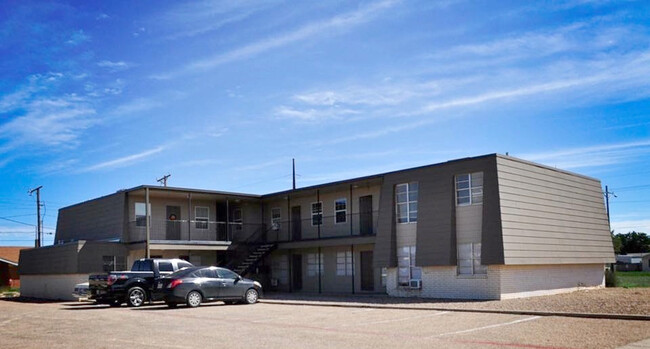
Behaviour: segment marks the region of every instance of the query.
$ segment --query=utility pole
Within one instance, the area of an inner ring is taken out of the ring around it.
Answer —
[[[41,186],[38,187],[29,191],[30,197],[34,191],[36,191],[37,203],[37,229],[35,243],[35,247],[37,248],[41,247],[42,229],[41,218],[40,209],[41,205],[40,200],[40,189],[43,187]]]
[[[293,190],[297,189],[296,188],[296,182],[295,165],[295,158],[292,158],[292,172],[293,186]]]
[[[617,197],[614,192],[610,192],[608,189],[608,186],[606,185],[604,194],[606,201],[606,209],[608,221],[608,225],[610,225],[610,229],[611,231],[610,219],[610,215],[609,198],[611,194],[613,197]]]
[[[163,187],[167,187],[167,179],[172,175],[168,174],[156,180],[157,182],[161,183]]]

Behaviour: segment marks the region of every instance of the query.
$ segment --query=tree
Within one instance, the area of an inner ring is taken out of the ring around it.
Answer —
[[[614,249],[614,251],[616,254],[620,254],[621,253],[622,243],[620,235],[622,234],[614,234],[614,231],[611,231],[611,235]]]
[[[615,240],[616,238],[620,239],[620,253],[624,254],[633,253],[642,253],[650,251],[650,238],[646,233],[632,231],[626,234],[617,234],[613,236],[613,241],[616,250],[616,244]]]

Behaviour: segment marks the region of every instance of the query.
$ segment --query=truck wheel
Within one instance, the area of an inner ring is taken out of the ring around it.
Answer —
[[[192,291],[187,294],[186,302],[187,306],[192,307],[198,307],[201,303],[202,299],[202,295],[197,291]]]
[[[138,307],[142,305],[146,300],[146,294],[144,290],[140,287],[134,287],[130,288],[127,294],[127,302],[128,306],[133,307]]]
[[[257,302],[259,297],[259,295],[258,291],[252,288],[248,290],[247,290],[245,294],[244,302],[248,304],[253,304]]]

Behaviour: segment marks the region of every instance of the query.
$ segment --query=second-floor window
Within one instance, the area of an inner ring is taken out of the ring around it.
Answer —
[[[311,221],[312,226],[321,225],[322,223],[322,217],[323,213],[322,208],[322,202],[314,202],[316,203],[312,203],[311,207],[312,223]]]
[[[483,172],[477,172],[469,174],[461,174],[456,176],[456,200],[458,206],[470,205],[475,204],[479,204],[483,202]]]
[[[342,198],[335,201],[335,223],[345,223],[347,220],[347,200],[346,198]]]
[[[410,182],[408,183],[398,184],[395,188],[397,223],[410,223],[417,222],[418,200],[418,182]]]
[[[135,205],[135,214],[136,226],[142,227],[146,226],[146,216],[147,212],[145,203],[140,202],[136,202]],[[151,216],[151,204],[149,204],[149,216]]]
[[[242,210],[241,208],[234,208],[232,212],[232,223],[236,223],[235,226],[237,230],[242,230],[243,219]]]
[[[195,228],[198,229],[208,229],[209,213],[209,207],[197,206],[195,206]]]
[[[281,218],[281,209],[279,208],[272,208],[271,213],[271,223],[274,224],[280,224]]]

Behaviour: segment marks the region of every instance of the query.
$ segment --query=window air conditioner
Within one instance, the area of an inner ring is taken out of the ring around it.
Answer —
[[[421,280],[415,279],[411,279],[409,282],[409,287],[412,289],[421,289],[422,285],[421,284]]]
[[[272,223],[271,228],[274,231],[278,231],[280,228],[280,224],[278,223]]]

